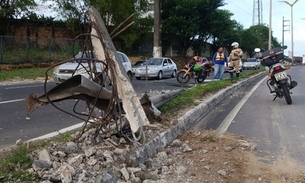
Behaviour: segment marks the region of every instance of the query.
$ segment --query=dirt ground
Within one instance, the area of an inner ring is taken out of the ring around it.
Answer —
[[[263,163],[261,159],[255,155],[255,149],[256,145],[250,142],[243,137],[230,134],[229,133],[221,134],[214,131],[191,131],[180,136],[178,141],[174,141],[172,145],[164,149],[168,157],[166,158],[168,161],[166,166],[170,166],[174,164],[174,171],[163,176],[163,180],[166,182],[193,182],[198,183],[202,182],[217,183],[221,182],[228,183],[254,183],[258,182],[267,183],[289,182],[294,183],[305,183],[305,167],[302,167],[292,160],[286,157],[282,157],[278,160],[270,164]]]

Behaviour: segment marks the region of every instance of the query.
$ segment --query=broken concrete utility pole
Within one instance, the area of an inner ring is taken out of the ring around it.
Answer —
[[[137,132],[141,125],[148,125],[149,122],[135,91],[123,67],[122,63],[118,60],[117,52],[109,34],[103,21],[98,10],[93,7],[89,8],[89,14],[91,21],[92,25],[92,29],[91,34],[96,35],[100,40],[93,37],[92,42],[94,49],[97,54],[96,55],[98,59],[102,59],[106,57],[109,65],[114,64],[113,71],[110,66],[110,76],[113,81],[116,85],[118,89],[118,92],[123,104],[123,108],[126,113],[126,117],[130,124],[131,129],[133,132]]]

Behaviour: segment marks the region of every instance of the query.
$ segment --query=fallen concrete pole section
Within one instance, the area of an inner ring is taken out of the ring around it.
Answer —
[[[29,116],[37,107],[48,104],[52,102],[59,102],[64,100],[73,99],[77,99],[85,101],[91,104],[94,104],[97,108],[105,111],[110,103],[112,93],[96,83],[81,75],[76,75],[64,82],[56,86],[50,90],[46,93],[38,97],[34,94],[29,95],[26,99],[26,111]],[[160,115],[160,111],[157,109],[170,100],[179,94],[183,90],[174,90],[171,92],[150,97],[145,94],[140,100],[142,106],[146,114],[154,117],[158,117]],[[119,102],[118,106],[122,107],[122,103]],[[121,111],[125,114],[125,111]]]
[[[91,34],[94,35],[92,39],[92,44],[96,53],[97,58],[101,60],[105,57],[108,64],[110,72],[110,76],[112,81],[116,86],[121,100],[122,100],[123,108],[126,113],[126,117],[130,124],[131,130],[136,133],[140,128],[140,126],[144,126],[149,125],[148,119],[132,85],[125,71],[121,62],[119,61],[116,50],[110,36],[102,19],[97,9],[92,6],[89,10],[89,14],[91,21],[92,27]]]
[[[33,94],[26,98],[26,109],[28,116],[38,107],[42,105],[47,104],[51,102],[58,102],[63,100],[72,99],[80,99],[90,103],[95,103],[96,107],[102,110],[106,110],[110,102],[109,102],[112,96],[112,93],[96,83],[81,75],[75,75],[66,81],[56,86],[43,95],[39,97]]]
[[[177,89],[179,90],[174,90],[170,92],[162,94],[157,95],[152,97],[150,97],[150,99],[154,106],[158,108],[165,104],[165,103],[169,101],[173,98],[179,95],[183,90],[184,89]]]

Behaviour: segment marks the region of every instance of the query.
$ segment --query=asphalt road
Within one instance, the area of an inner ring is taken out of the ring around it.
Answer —
[[[1,114],[0,123],[0,148],[5,147],[16,142],[16,140],[21,139],[24,141],[62,129],[81,122],[82,120],[73,117],[56,109],[50,105],[42,106],[35,111],[28,117],[25,111],[25,99],[29,94],[34,93],[41,96],[44,92],[43,87],[43,83],[29,83],[27,84],[22,84],[0,85],[0,116]],[[139,80],[134,79],[132,82],[138,96],[142,96],[146,91],[153,94],[156,91],[173,90],[182,88],[181,84],[178,84],[175,78],[168,78],[158,81],[151,79],[146,81],[145,79]],[[74,100],[59,102],[59,107],[73,113],[72,109],[75,102]],[[76,111],[85,111],[85,105],[79,105]],[[55,86],[55,82],[49,82],[47,86],[49,89]],[[207,78],[206,82],[211,81],[213,73],[211,73],[210,77]],[[229,73],[225,73],[224,77],[228,77]],[[189,82],[194,84],[194,79]]]
[[[291,159],[305,166],[305,142],[305,115],[304,111],[305,107],[305,80],[303,79],[305,74],[305,66],[297,66],[288,71],[292,78],[297,81],[299,85],[291,91],[294,93],[291,96],[293,101],[292,105],[287,105],[284,99],[277,99],[273,101],[273,97],[269,92],[266,83],[266,79],[261,83],[247,99],[243,98],[255,85],[254,83],[237,92],[227,99],[223,101],[222,105],[218,106],[212,110],[212,112],[203,119],[200,122],[195,128],[220,129],[219,125],[225,123],[229,124],[227,131],[238,135],[242,135],[253,140],[258,145],[256,153],[266,162],[273,162],[282,159]],[[240,109],[233,108],[243,99],[245,102]],[[229,120],[229,113],[232,118]]]

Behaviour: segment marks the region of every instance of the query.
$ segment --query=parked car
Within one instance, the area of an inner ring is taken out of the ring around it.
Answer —
[[[89,74],[87,72],[85,68],[89,67],[87,60],[81,60],[81,65],[79,65],[79,62],[74,61],[62,64],[54,68],[53,74],[53,78],[56,83],[57,84],[61,83],[72,77],[72,74],[77,75],[82,75],[88,78],[89,78]],[[132,70],[131,63],[129,59],[125,54],[121,52],[117,52],[118,54],[119,60],[121,61],[124,68],[131,81],[132,79]],[[96,58],[95,53],[91,54],[91,52],[85,52],[86,54],[81,53],[83,52],[79,52],[75,57],[76,59],[83,58]],[[96,65],[97,72],[102,72],[102,70],[100,64]]]
[[[240,59],[239,69],[241,73],[243,70],[243,64],[241,60]],[[228,64],[225,64],[225,72],[229,72],[230,68],[228,67],[230,63],[229,61]],[[235,72],[235,67],[234,70]]]
[[[135,72],[135,68],[136,68],[140,66],[145,64],[145,61],[143,60],[139,61],[138,61],[133,65],[132,66],[132,70],[133,76]]]
[[[150,78],[154,78],[161,79],[165,77],[171,77],[175,78],[176,76],[177,70],[177,66],[170,58],[164,57],[161,57],[157,58],[151,58],[146,61],[145,64],[142,65],[136,68],[135,69],[135,76],[137,80],[139,80],[144,77],[146,77],[146,73],[147,73],[147,77]],[[147,72],[146,72],[146,68],[147,68]]]
[[[258,59],[254,58],[248,58],[244,64],[243,65],[243,69],[248,69],[246,70],[251,69],[259,69],[261,64],[260,65],[260,61]]]

